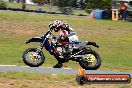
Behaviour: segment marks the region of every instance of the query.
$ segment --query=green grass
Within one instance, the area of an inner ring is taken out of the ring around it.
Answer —
[[[57,74],[53,75],[55,74],[41,73],[34,73],[36,72],[32,73],[29,73],[20,71],[16,72],[8,71],[10,72],[0,72],[0,79],[5,79],[3,78],[10,79],[14,79],[18,80],[22,79],[29,80],[46,80],[46,79],[53,80],[52,78],[54,77],[52,76],[56,76],[56,79],[54,80],[59,81],[62,80],[66,80],[70,79],[71,80],[75,80],[76,76],[77,75],[69,75],[61,74],[55,75]]]
[[[55,88],[63,86],[67,86],[71,85],[70,86],[76,85],[77,87],[77,84],[75,80],[75,75],[66,75],[62,74],[56,75],[49,74],[43,73],[45,74],[39,73],[34,73],[18,72],[0,72],[0,87],[5,87],[5,88],[9,87],[10,88],[10,86],[14,88],[43,88],[47,87],[50,88],[48,87],[52,86],[50,87],[55,86]],[[67,85],[68,83],[69,85]]]
[[[22,4],[20,3],[8,3],[8,8],[22,8]],[[26,5],[26,9],[33,10],[37,10],[40,6],[34,5]],[[42,7],[43,11],[46,11],[47,9],[47,7],[41,6]]]
[[[24,64],[21,57],[23,52],[26,48],[33,47],[37,47],[37,44],[33,43],[33,44],[26,45],[25,43],[29,38],[33,37],[40,36],[48,30],[48,25],[51,21],[56,20],[60,20],[67,21],[77,32],[80,40],[85,41],[94,41],[101,47],[97,49],[93,47],[100,55],[102,59],[103,62],[100,68],[102,70],[107,70],[128,71],[132,71],[132,47],[131,49],[132,43],[132,23],[128,22],[104,20],[95,20],[91,21],[86,17],[80,17],[52,16],[46,16],[42,14],[32,14],[8,12],[0,12],[0,60],[0,64],[9,64],[24,65]],[[44,49],[44,53],[46,57],[46,60],[44,66],[53,66],[56,62],[55,58],[48,53]],[[75,62],[68,62],[68,67],[76,68],[79,67],[79,64]]]
[[[51,9],[51,7],[47,5],[46,7],[46,5],[42,6],[34,5],[26,5],[26,9],[31,10],[36,10],[41,7],[43,11],[50,12],[62,13],[58,10],[58,7],[57,6],[53,6]],[[8,3],[8,8],[21,8],[22,6],[22,4],[20,3]],[[90,15],[83,10],[73,10],[73,14],[78,15],[82,14],[85,15]]]

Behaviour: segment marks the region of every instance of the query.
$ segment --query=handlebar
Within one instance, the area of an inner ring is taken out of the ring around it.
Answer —
[[[47,36],[49,33],[51,36],[53,29],[51,28],[41,37],[45,38],[49,38]]]

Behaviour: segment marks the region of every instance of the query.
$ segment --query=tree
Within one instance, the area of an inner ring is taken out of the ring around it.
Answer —
[[[26,8],[26,0],[22,0],[22,9],[25,10]]]
[[[85,0],[80,0],[80,2],[78,4],[81,9],[85,9],[87,5],[88,0],[83,1]]]
[[[85,8],[90,9],[110,9],[111,7],[111,0],[88,0],[87,5],[87,7]]]
[[[1,0],[0,1],[0,9],[6,9],[7,7],[7,3],[5,1]]]
[[[21,0],[16,0],[17,3],[20,3]]]
[[[59,0],[58,2],[58,6],[61,7],[66,7],[71,6],[72,7],[76,7],[77,3],[77,0]]]
[[[58,3],[59,10],[65,14],[72,14],[73,10],[72,8],[77,6],[77,0],[59,0]]]
[[[44,4],[49,2],[49,0],[32,0],[32,2],[37,3],[40,5],[44,5]]]
[[[111,9],[111,0],[103,0],[102,6],[103,4],[103,9]]]
[[[49,9],[51,14],[51,12],[54,4],[54,3],[56,0],[50,0],[48,1],[50,5]]]
[[[14,2],[14,0],[9,0],[9,2]]]

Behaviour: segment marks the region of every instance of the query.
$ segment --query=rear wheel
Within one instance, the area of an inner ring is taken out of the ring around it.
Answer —
[[[99,68],[101,64],[101,59],[98,53],[92,50],[87,50],[83,52],[82,55],[85,55],[83,59],[84,60],[79,61],[80,66],[84,69],[87,70],[95,70]]]
[[[26,49],[23,53],[23,56],[22,57],[25,64],[31,67],[38,67],[42,65],[44,63],[45,57],[42,51],[35,52],[37,51],[37,48],[30,48]]]

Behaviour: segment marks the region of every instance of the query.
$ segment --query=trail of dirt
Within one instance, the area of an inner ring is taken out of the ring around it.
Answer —
[[[3,32],[7,34],[11,34],[22,35],[35,35],[33,34],[38,35],[42,33],[42,30],[39,30],[39,31],[33,27],[30,29],[29,29],[26,27],[25,27],[22,25],[18,23],[17,24],[13,23],[10,23],[3,21],[1,23],[0,30],[2,34]]]
[[[10,30],[10,32],[12,32],[16,34],[24,34],[29,35],[36,34],[37,33],[38,35],[38,32],[34,30],[30,30],[20,29],[13,29],[15,30]]]

